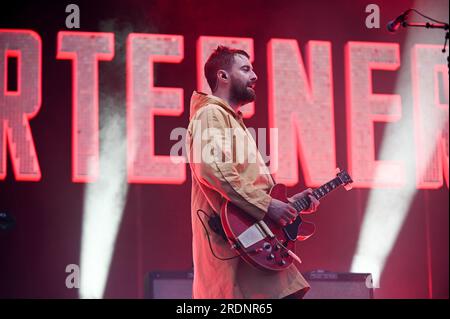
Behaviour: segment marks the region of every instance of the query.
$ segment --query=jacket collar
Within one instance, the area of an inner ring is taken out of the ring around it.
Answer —
[[[216,96],[197,91],[194,91],[191,97],[190,106],[190,119],[192,119],[197,111],[204,106],[208,104],[214,104],[220,106],[240,121],[242,120],[242,111],[236,111],[224,100]]]

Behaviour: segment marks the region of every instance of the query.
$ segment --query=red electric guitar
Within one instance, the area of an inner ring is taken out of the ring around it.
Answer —
[[[278,271],[283,270],[290,266],[294,259],[300,262],[300,260],[293,252],[296,240],[305,240],[314,234],[315,230],[314,224],[309,222],[303,221],[299,214],[293,223],[283,227],[279,225],[266,216],[263,220],[257,222],[248,214],[229,201],[225,201],[222,207],[220,216],[224,231],[233,248],[237,249],[242,258],[247,262],[259,269],[263,270]],[[345,170],[341,171],[337,169],[337,176],[333,179],[314,190],[312,194],[316,199],[320,199],[332,191],[343,185],[349,191],[351,188],[352,179]],[[286,186],[282,184],[275,184],[270,191],[270,196],[287,203]],[[300,213],[309,206],[311,201],[309,197],[305,196],[291,205]]]

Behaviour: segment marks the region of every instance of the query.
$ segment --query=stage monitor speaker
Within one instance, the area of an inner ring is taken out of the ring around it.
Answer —
[[[145,282],[145,299],[192,299],[192,293],[193,273],[192,271],[168,272],[160,272],[151,272],[146,275]]]
[[[320,270],[316,270],[304,274],[305,279],[307,280],[311,287],[311,288],[305,296],[304,299],[373,299],[372,276],[367,273],[339,273]]]
[[[370,286],[371,280],[370,274],[362,273],[337,273],[320,270],[316,270],[304,274],[305,279],[309,282],[311,288],[303,299],[373,299],[373,290]],[[192,299],[192,293],[193,271],[182,271],[180,272],[151,272],[146,275],[145,281],[145,298],[150,299]]]

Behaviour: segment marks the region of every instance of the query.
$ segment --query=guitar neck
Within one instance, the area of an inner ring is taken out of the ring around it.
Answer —
[[[312,195],[318,200],[324,197],[331,192],[339,187],[343,185],[342,181],[337,177],[317,188],[313,190]],[[299,212],[309,207],[311,203],[311,198],[310,200],[309,196],[306,196],[302,198],[298,200],[297,200],[293,203],[292,204],[297,211]]]

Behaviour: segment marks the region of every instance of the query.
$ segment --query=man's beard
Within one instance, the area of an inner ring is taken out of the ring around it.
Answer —
[[[237,103],[241,105],[243,105],[254,101],[256,96],[255,91],[249,87],[245,85],[245,86],[235,82],[232,82],[231,91],[230,90],[231,95],[230,98]]]

